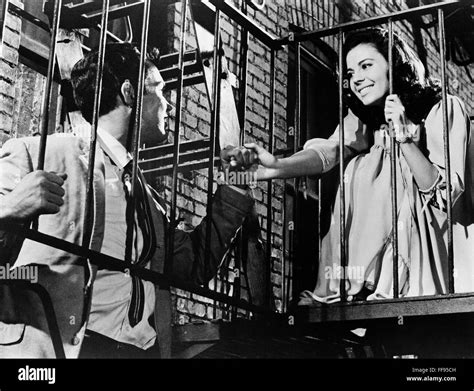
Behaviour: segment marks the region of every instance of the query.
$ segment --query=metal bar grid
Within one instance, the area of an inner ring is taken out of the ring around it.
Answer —
[[[118,271],[129,274],[161,286],[171,286],[198,295],[209,298],[256,313],[263,314],[270,314],[272,313],[268,308],[251,304],[244,300],[233,298],[195,284],[190,282],[171,277],[142,267],[137,265],[78,245],[37,231],[20,225],[15,225],[11,224],[7,225],[0,224],[0,229],[4,230],[6,229],[19,235],[24,238],[82,257],[89,259],[91,263],[99,267],[114,271]]]
[[[266,45],[267,47],[275,49],[280,49],[281,45],[278,39],[261,28],[256,24],[247,16],[239,10],[230,4],[225,0],[210,0],[210,2],[220,11],[229,17],[240,25],[245,27],[250,33],[262,43]]]
[[[450,226],[451,234],[448,232],[448,242],[450,257],[450,270],[452,270],[453,255],[452,246],[452,232],[451,209],[452,203],[450,191],[451,186],[450,181],[449,138],[447,131],[447,103],[446,80],[446,67],[444,55],[445,51],[444,42],[444,21],[443,10],[440,8],[459,2],[455,1],[447,1],[446,3],[438,4],[432,6],[420,7],[417,9],[396,13],[390,20],[400,19],[413,14],[430,12],[435,9],[438,9],[440,40],[440,49],[442,65],[443,95],[443,114],[445,134],[445,148],[446,170],[447,174],[446,179],[448,186],[448,225]],[[378,17],[365,21],[336,26],[339,36],[339,41],[341,44],[343,32],[355,28],[380,23],[386,17]],[[217,69],[221,62],[217,63],[217,55],[215,52],[214,85],[214,106],[213,108],[215,116],[219,106],[216,103],[219,94],[217,86],[219,79],[216,80]],[[331,34],[331,29],[323,29],[309,34],[294,35],[298,42],[313,36],[325,36]],[[43,122],[42,137],[44,137],[42,144],[42,154],[40,154],[38,165],[39,169],[44,163],[44,154],[46,144],[47,126],[47,120]],[[51,54],[55,52],[55,40],[53,40],[50,55],[50,59],[48,67],[48,77],[53,74],[54,68],[51,64],[54,64],[54,55]],[[57,30],[57,25],[59,21],[60,5],[61,1],[57,0],[55,10],[54,19],[53,36],[55,36],[54,30]],[[37,235],[43,235],[33,231],[28,235],[34,240],[41,241]],[[342,104],[340,106],[340,124],[341,134],[343,131],[343,118],[341,119]],[[449,291],[453,292],[453,276],[450,274]],[[211,149],[215,149],[215,132],[211,137]],[[339,59],[341,65],[342,63],[342,51],[340,47],[339,54]],[[210,175],[209,180],[209,184],[212,194],[212,181]],[[218,127],[218,122],[214,116],[214,127]],[[47,93],[47,99],[42,103],[49,102],[50,94]],[[137,165],[137,159],[135,159],[135,165],[134,170],[136,175]],[[341,163],[343,160],[343,147],[341,147]],[[345,255],[341,249],[341,263]],[[345,204],[342,196],[341,208],[343,208]],[[48,82],[48,89],[50,89],[52,82]],[[61,248],[56,241],[55,247]],[[342,103],[341,92],[340,90],[340,102]],[[343,182],[343,171],[341,177],[341,182]],[[97,259],[98,255],[97,253],[93,259]],[[143,55],[146,50],[142,50],[142,57]],[[219,16],[219,10],[215,15]],[[345,286],[341,291],[341,293],[345,290]],[[216,38],[220,35],[216,33]],[[216,46],[216,51],[220,44]],[[341,89],[342,83],[339,84]],[[44,113],[48,112],[45,109]],[[135,143],[136,147],[139,144]],[[341,189],[344,187],[341,184]],[[341,232],[341,237],[344,237]],[[211,134],[213,133],[211,128]]]
[[[378,16],[362,20],[340,24],[330,27],[323,28],[308,32],[298,33],[291,34],[277,41],[281,45],[286,45],[293,41],[301,42],[313,40],[317,38],[339,34],[339,31],[346,32],[366,27],[369,27],[387,23],[390,18],[394,22],[399,20],[406,19],[435,12],[438,9],[449,9],[460,5],[464,2],[461,0],[446,0],[443,2],[422,6],[381,16]]]
[[[339,29],[338,36],[338,58],[339,63],[338,84],[339,106],[339,166],[340,186],[339,190],[340,210],[340,262],[342,274],[340,282],[340,293],[341,301],[346,301],[346,267],[347,263],[346,256],[346,248],[345,205],[345,187],[344,164],[344,106],[343,97],[344,92],[343,88],[344,84],[343,65],[343,48],[344,32]]]
[[[51,339],[56,357],[61,359],[66,357],[62,342],[61,335],[55,312],[55,310],[48,291],[41,285],[27,280],[7,280],[0,280],[0,286],[3,285],[10,286],[14,288],[16,287],[20,289],[33,291],[40,299],[45,313],[46,321],[51,335]]]

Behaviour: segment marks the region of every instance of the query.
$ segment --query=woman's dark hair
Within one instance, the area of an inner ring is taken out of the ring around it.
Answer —
[[[393,90],[400,98],[405,108],[407,117],[413,122],[417,124],[421,123],[431,109],[441,98],[441,88],[438,81],[426,77],[424,65],[414,51],[400,38],[393,33]],[[384,57],[388,62],[388,31],[380,28],[370,28],[362,30],[354,31],[347,36],[343,46],[343,51],[346,57],[350,50],[361,44],[369,44],[375,47]],[[384,122],[383,110],[377,107],[364,106],[360,100],[350,90],[347,95],[349,108],[366,124],[377,126]],[[344,56],[343,70],[346,75],[347,68],[346,61]]]
[[[114,43],[106,45],[105,51],[100,108],[99,116],[103,115],[108,113],[116,107],[116,97],[121,95],[121,87],[124,81],[129,79],[136,92],[137,90],[139,70],[140,54],[138,50],[133,44],[125,43]],[[90,123],[92,122],[95,88],[96,71],[98,67],[98,50],[93,50],[82,59],[75,64],[71,73],[71,80],[75,101],[84,118]],[[159,53],[157,49],[153,49],[146,54],[146,68],[158,61]]]

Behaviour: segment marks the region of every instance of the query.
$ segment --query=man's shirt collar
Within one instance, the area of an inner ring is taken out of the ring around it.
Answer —
[[[120,142],[107,132],[99,127],[97,131],[97,136],[99,144],[105,153],[109,156],[112,161],[119,169],[123,169],[132,159],[131,155]]]

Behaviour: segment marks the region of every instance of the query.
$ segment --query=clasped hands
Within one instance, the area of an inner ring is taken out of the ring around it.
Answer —
[[[256,181],[265,180],[270,178],[270,171],[278,167],[279,161],[277,158],[260,146],[254,143],[247,143],[242,146],[237,147],[229,145],[221,151],[221,157],[222,167],[224,171],[243,171],[252,172]]]

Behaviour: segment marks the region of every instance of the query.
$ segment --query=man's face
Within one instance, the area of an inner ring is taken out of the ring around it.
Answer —
[[[145,81],[143,101],[142,112],[142,140],[150,147],[162,141],[166,138],[166,127],[168,103],[163,95],[163,90],[165,83],[159,71],[156,66],[150,65],[147,70]]]

